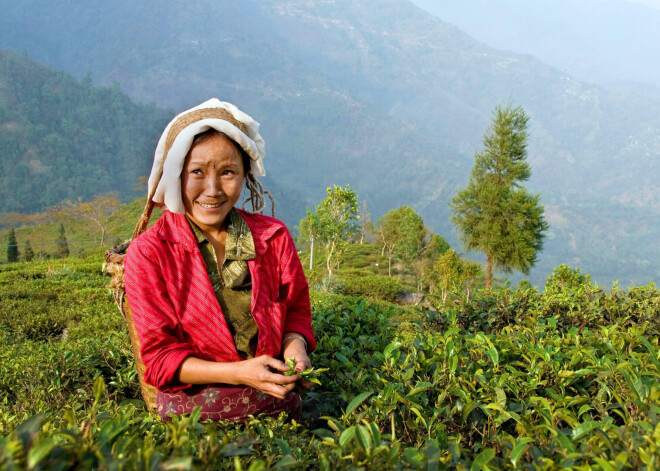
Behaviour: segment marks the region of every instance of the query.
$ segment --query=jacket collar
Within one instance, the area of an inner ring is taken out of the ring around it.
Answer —
[[[171,243],[182,244],[184,250],[192,252],[197,248],[197,240],[184,214],[178,214],[166,211],[157,223],[157,234],[160,239]],[[263,255],[267,249],[267,241],[283,228],[281,224],[264,224],[259,215],[251,214],[237,208],[237,210],[244,219],[250,229],[254,241],[255,251],[257,255]]]

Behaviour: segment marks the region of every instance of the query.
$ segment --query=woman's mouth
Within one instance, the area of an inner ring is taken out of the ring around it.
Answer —
[[[202,207],[208,209],[212,209],[220,207],[222,204],[223,203],[205,204],[207,203],[196,202]]]

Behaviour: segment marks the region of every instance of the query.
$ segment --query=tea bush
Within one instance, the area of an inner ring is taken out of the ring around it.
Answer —
[[[323,385],[304,395],[303,424],[289,423],[282,417],[276,419],[257,417],[245,424],[200,423],[198,411],[163,424],[139,399],[139,388],[123,321],[104,285],[110,280],[100,272],[98,258],[0,266],[0,431],[0,468],[5,469],[323,469],[540,469],[657,469],[660,464],[660,348],[658,341],[660,293],[653,285],[603,291],[575,272],[562,268],[541,293],[534,289],[501,289],[480,293],[441,312],[401,307],[353,296],[313,293],[312,308],[318,347],[311,357],[315,367],[330,369],[321,378]]]
[[[372,275],[346,274],[342,273],[341,277],[342,281],[342,285],[340,289],[341,293],[348,295],[358,296],[393,302],[398,298],[403,290],[400,282],[397,278],[379,275]]]

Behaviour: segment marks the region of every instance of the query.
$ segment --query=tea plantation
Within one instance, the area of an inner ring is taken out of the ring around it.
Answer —
[[[85,258],[0,265],[0,437],[0,468],[9,469],[205,470],[210,469],[260,470],[265,469],[463,469],[580,469],[660,469],[660,348],[658,344],[660,293],[653,285],[603,291],[564,266],[554,272],[543,291],[502,289],[478,293],[445,309],[402,308],[386,302],[332,294],[313,293],[313,315],[319,348],[311,357],[315,367],[330,369],[321,378],[323,385],[305,395],[303,424],[258,417],[243,425],[200,422],[196,413],[164,423],[139,400],[139,387],[124,322],[106,287],[110,278],[101,272],[101,252]]]

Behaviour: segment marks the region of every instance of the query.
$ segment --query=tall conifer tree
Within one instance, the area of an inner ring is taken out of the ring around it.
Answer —
[[[7,254],[7,261],[11,263],[13,262],[17,262],[19,257],[19,253],[17,241],[15,231],[12,226],[8,235]]]
[[[531,194],[520,184],[530,178],[531,170],[527,162],[528,116],[521,107],[512,108],[510,104],[505,107],[497,106],[493,114],[493,120],[483,139],[484,149],[475,155],[475,162],[467,188],[459,191],[450,204],[453,210],[452,221],[457,227],[466,249],[484,252],[487,258],[486,275],[486,289],[491,285],[493,268],[509,273],[515,269],[528,274],[536,261],[538,252],[542,249],[543,233],[549,227],[543,218],[544,210],[539,202],[540,196]]]

